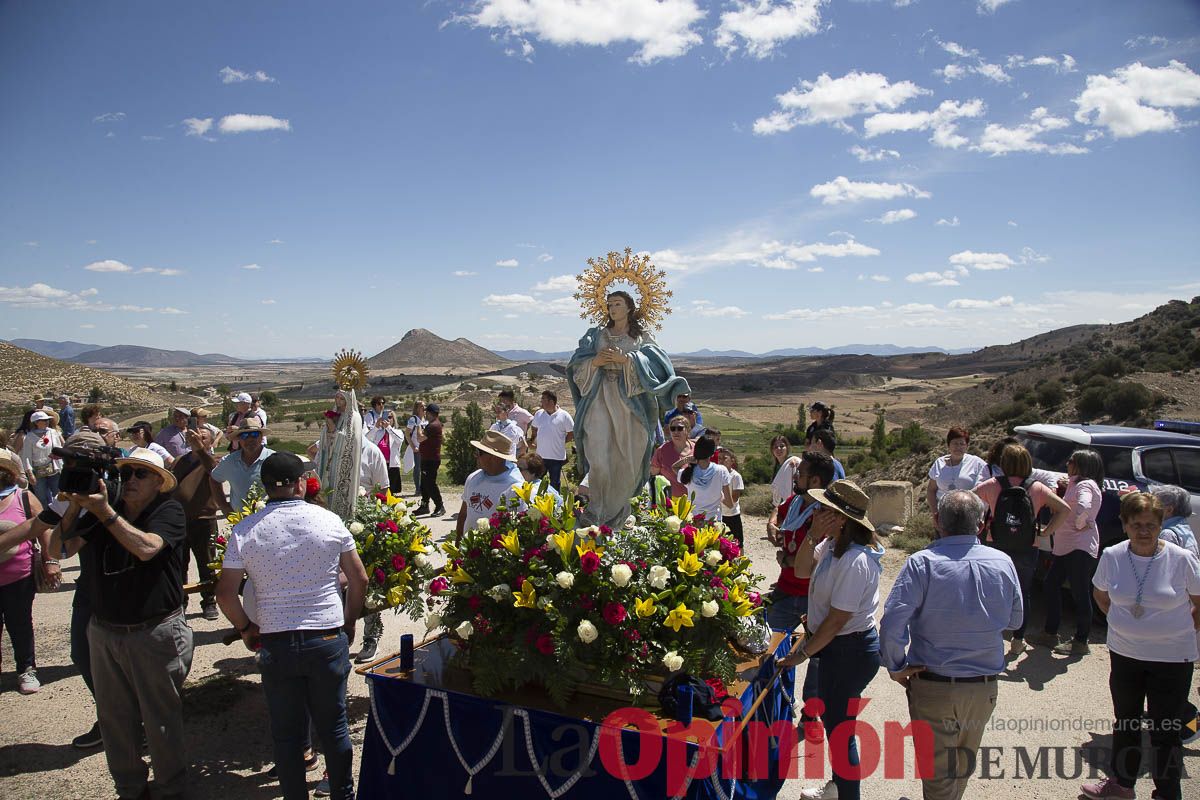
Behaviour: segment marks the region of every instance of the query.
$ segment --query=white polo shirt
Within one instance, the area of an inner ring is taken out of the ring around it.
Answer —
[[[567,434],[573,432],[573,420],[569,414],[559,407],[553,414],[547,413],[544,409],[540,409],[533,417],[531,424],[537,431],[536,445],[538,454],[544,459],[565,461],[567,457],[565,443]]]

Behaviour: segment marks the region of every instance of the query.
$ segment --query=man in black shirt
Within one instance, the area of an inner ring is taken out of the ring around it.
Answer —
[[[192,632],[183,613],[186,536],[183,507],[168,495],[177,482],[156,453],[139,448],[118,461],[124,490],[114,509],[104,491],[91,495],[72,495],[62,526],[65,539],[77,534],[94,565],[89,588],[93,615],[88,631],[97,710],[109,769],[120,798],[149,798],[147,767],[141,756],[141,733],[143,725],[158,786],[163,798],[182,797],[186,781],[181,689],[192,661]]]

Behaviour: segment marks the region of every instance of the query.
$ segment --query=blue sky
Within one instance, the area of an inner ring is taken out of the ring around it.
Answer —
[[[953,348],[1006,342],[1064,325],[1130,319],[1169,299],[1200,295],[1200,73],[1200,5],[1194,2],[1036,2],[1032,0],[491,0],[430,3],[8,3],[0,13],[0,336],[148,345],[247,356],[327,355],[344,346],[375,354],[415,326],[497,348],[570,349],[585,327],[569,294],[587,258],[632,246],[667,271],[676,297],[659,341],[670,350],[775,348],[885,342]]]

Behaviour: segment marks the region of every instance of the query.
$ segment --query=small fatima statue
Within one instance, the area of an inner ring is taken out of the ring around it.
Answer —
[[[316,456],[318,475],[323,490],[327,491],[328,508],[346,521],[353,517],[359,489],[359,467],[363,444],[363,423],[359,413],[356,392],[366,388],[368,369],[365,361],[358,351],[344,350],[336,353],[332,368],[336,390],[333,401],[333,408],[325,412],[325,426],[322,430]]]
[[[582,337],[568,365],[566,375],[575,408],[575,441],[579,473],[588,475],[589,499],[586,515],[592,524],[618,527],[630,513],[629,502],[646,482],[662,407],[673,407],[677,395],[691,392],[686,380],[675,375],[669,356],[652,340],[651,331],[661,328],[661,319],[670,312],[664,273],[652,266],[648,255],[635,256],[628,247],[623,254],[611,252],[603,259],[588,259],[590,269],[578,276],[580,289],[575,295],[583,310],[582,317],[597,323]],[[631,286],[638,299],[612,286],[620,283]]]

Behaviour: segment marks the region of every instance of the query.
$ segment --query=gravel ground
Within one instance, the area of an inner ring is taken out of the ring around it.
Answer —
[[[1099,637],[1093,636],[1092,654],[1079,660],[1053,655],[1046,649],[1033,649],[1011,663],[1001,682],[998,706],[983,745],[991,749],[988,767],[978,766],[968,791],[971,798],[1010,798],[1016,791],[1029,798],[1077,797],[1079,782],[1106,767],[1106,758],[1096,753],[1110,744],[1111,704],[1107,688],[1108,654]],[[67,562],[63,587],[58,593],[38,596],[34,613],[42,692],[29,697],[18,694],[7,637],[2,644],[6,669],[0,681],[0,796],[9,800],[29,798],[101,798],[114,796],[102,751],[76,751],[70,739],[88,729],[95,719],[92,700],[69,660],[69,618],[77,564]],[[195,656],[185,692],[187,747],[192,763],[192,797],[246,800],[277,797],[279,786],[266,775],[272,759],[265,705],[252,658],[239,642],[225,647],[220,640],[230,630],[226,621],[205,622],[194,599],[187,615],[195,635]],[[871,700],[861,718],[881,734],[887,721],[909,722],[904,692],[881,671],[864,694]],[[919,780],[885,778],[878,773],[863,783],[862,794],[867,800],[921,797]],[[368,712],[365,680],[353,674],[350,683],[351,734],[358,763]],[[776,576],[772,547],[761,537],[766,520],[747,517],[748,550],[762,573]],[[385,614],[385,637],[380,653],[397,649],[401,633],[422,634],[423,627],[403,617]],[[1048,764],[1048,777],[1028,778],[1018,747],[1034,758],[1043,747],[1042,764]],[[884,597],[904,560],[901,552],[889,551],[884,563]],[[820,781],[789,780],[779,797],[794,800],[802,788]],[[1195,771],[1200,745],[1186,748],[1187,765]],[[452,530],[453,522],[441,519],[431,524],[439,536]],[[905,775],[913,775],[911,745],[905,755]],[[447,508],[457,508],[459,496],[447,494]],[[1138,786],[1148,796],[1152,787],[1145,780]],[[1192,784],[1190,797],[1200,796]],[[312,772],[313,786],[321,773]]]

